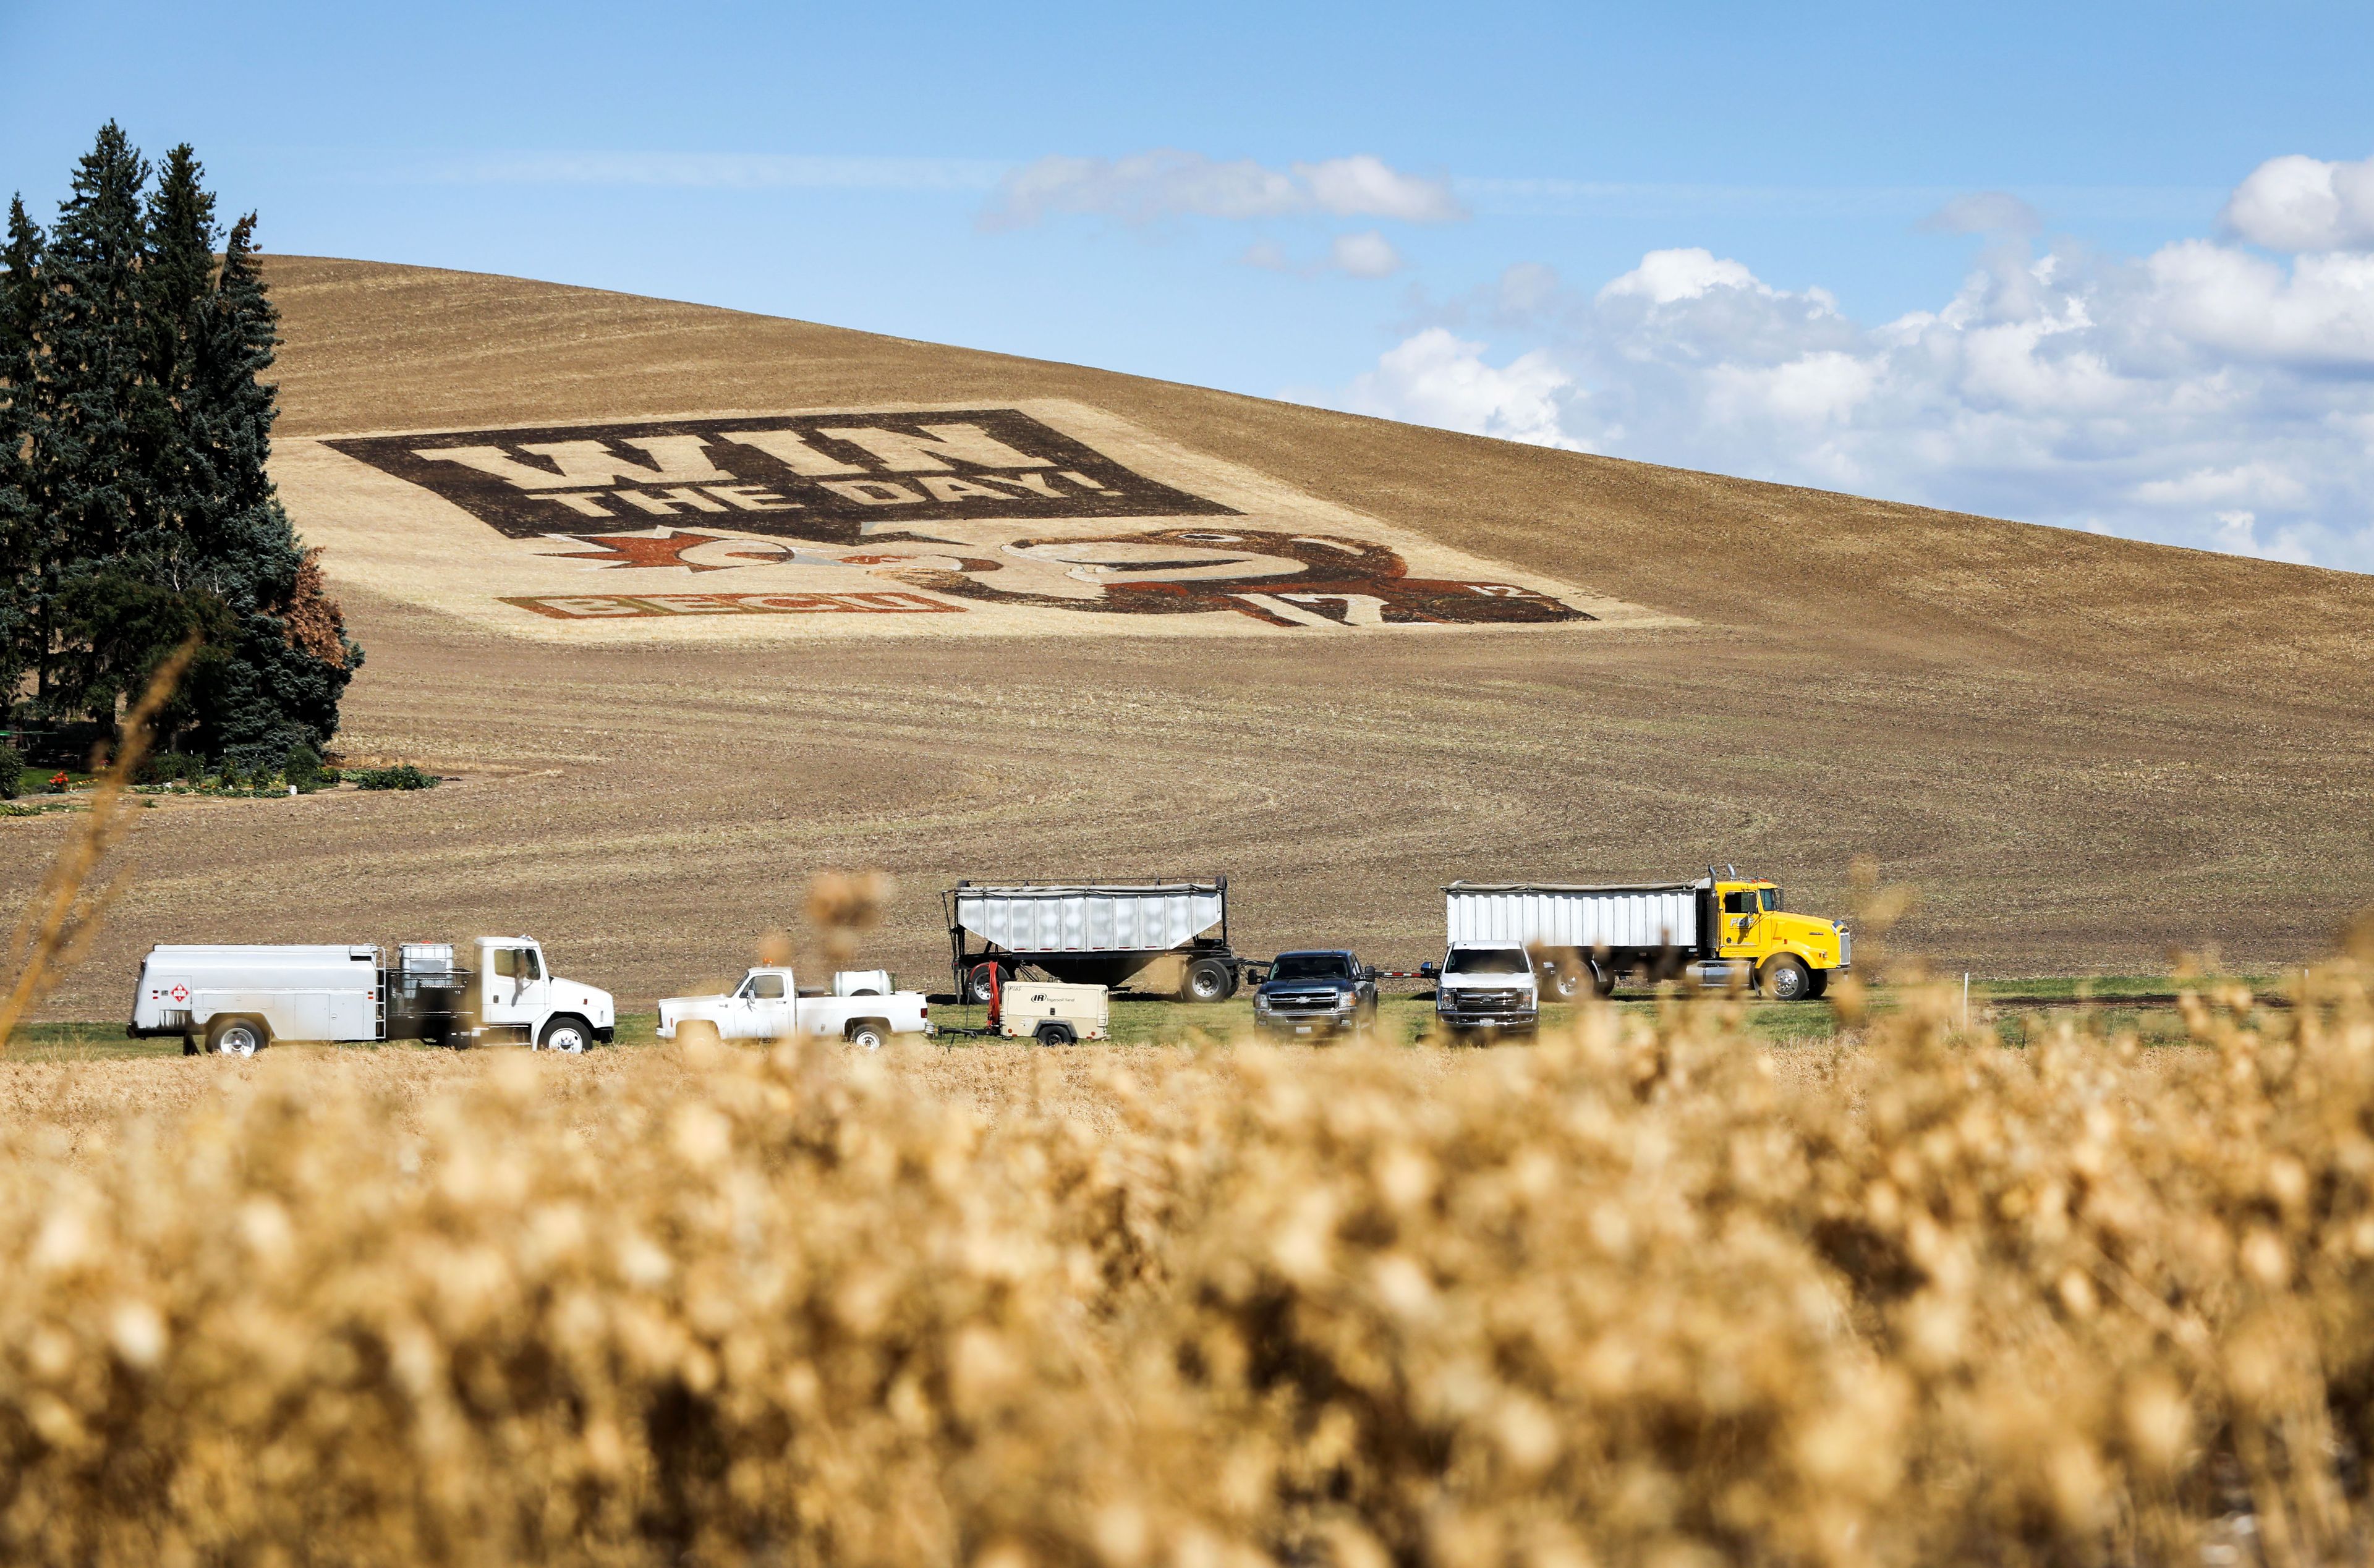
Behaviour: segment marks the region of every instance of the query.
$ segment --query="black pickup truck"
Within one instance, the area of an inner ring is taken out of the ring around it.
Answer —
[[[1254,995],[1254,1021],[1260,1033],[1285,1036],[1316,1036],[1363,1030],[1374,1024],[1378,1007],[1378,970],[1362,964],[1352,952],[1336,950],[1311,950],[1278,954]]]

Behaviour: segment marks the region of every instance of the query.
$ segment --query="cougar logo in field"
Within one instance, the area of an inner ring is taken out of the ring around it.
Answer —
[[[1229,611],[1277,626],[1383,626],[1435,624],[1534,624],[1594,618],[1544,593],[1505,582],[1412,579],[1400,554],[1381,544],[1322,535],[1292,535],[1264,531],[1182,528],[1096,538],[1026,538],[1002,547],[1001,559],[967,563],[996,572],[885,568],[885,574],[934,591],[979,601],[1129,614],[1171,614]],[[1095,591],[1085,594],[1046,591],[1004,579],[1019,563],[1052,568]]]

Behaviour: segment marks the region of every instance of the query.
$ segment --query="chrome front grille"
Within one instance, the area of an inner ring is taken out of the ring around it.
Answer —
[[[1448,1006],[1460,1012],[1510,1012],[1524,1011],[1528,994],[1520,990],[1461,990],[1448,993]]]

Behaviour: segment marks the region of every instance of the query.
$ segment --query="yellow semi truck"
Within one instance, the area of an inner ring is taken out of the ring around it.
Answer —
[[[1818,998],[1851,964],[1851,938],[1841,922],[1788,911],[1777,883],[1709,869],[1706,876],[1693,883],[1650,884],[1492,883],[1458,882],[1444,888],[1451,944],[1516,942],[1534,954],[1545,997],[1569,998],[1589,983],[1607,996],[1621,983],[1685,980],[1715,989],[1745,985],[1778,1001]]]

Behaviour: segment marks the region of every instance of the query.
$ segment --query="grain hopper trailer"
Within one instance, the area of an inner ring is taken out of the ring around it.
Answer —
[[[1055,980],[1155,991],[1195,1002],[1216,1002],[1235,993],[1248,962],[1229,950],[1228,932],[1228,878],[1210,878],[1104,883],[962,882],[944,894],[957,993],[969,1002],[986,1003],[991,982],[980,970],[993,963],[999,981],[1011,985],[1017,971],[1029,965]]]
[[[1710,867],[1707,876],[1692,883],[1658,884],[1451,883],[1444,889],[1450,942],[1517,942],[1534,953],[1545,996],[1566,999],[1589,983],[1605,996],[1622,980],[1685,979],[1713,989],[1750,984],[1778,1001],[1816,998],[1851,965],[1851,939],[1839,922],[1784,911],[1780,888],[1768,880],[1719,875]]]

